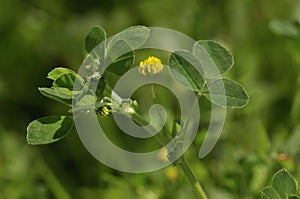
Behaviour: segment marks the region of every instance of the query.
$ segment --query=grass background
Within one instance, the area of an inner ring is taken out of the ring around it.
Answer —
[[[285,167],[300,181],[300,122],[300,38],[289,38],[276,35],[270,29],[270,22],[275,19],[300,20],[300,2],[296,0],[226,0],[191,0],[187,1],[171,0],[122,0],[102,1],[91,0],[83,1],[59,0],[0,0],[0,168],[0,199],[38,199],[49,198],[66,199],[70,198],[81,199],[97,198],[106,199],[122,198],[153,199],[193,198],[192,192],[183,174],[172,167],[151,173],[141,174],[131,174],[115,171],[96,161],[86,150],[81,143],[75,131],[60,142],[45,146],[30,146],[25,143],[26,127],[33,119],[48,115],[65,114],[66,108],[40,95],[37,86],[50,86],[50,82],[45,78],[48,71],[57,66],[66,66],[77,71],[83,58],[82,53],[83,38],[91,27],[97,25],[104,27],[108,35],[112,35],[130,26],[137,24],[170,28],[181,32],[195,39],[211,39],[221,42],[232,52],[235,58],[235,66],[225,75],[244,85],[250,96],[250,103],[243,110],[228,110],[225,129],[217,145],[208,156],[201,160],[197,159],[197,152],[201,144],[205,128],[201,129],[194,143],[188,152],[188,159],[197,177],[204,185],[210,198],[223,199],[244,199],[259,198],[259,191],[270,182],[272,174],[280,168]]]

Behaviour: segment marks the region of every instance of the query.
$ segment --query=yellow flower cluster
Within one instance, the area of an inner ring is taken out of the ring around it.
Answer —
[[[140,62],[139,68],[139,72],[145,76],[149,74],[156,74],[160,72],[163,68],[163,63],[162,65],[161,60],[153,56],[149,56],[146,60]]]
[[[106,117],[109,115],[110,111],[107,107],[108,106],[102,106],[99,111],[100,115]]]

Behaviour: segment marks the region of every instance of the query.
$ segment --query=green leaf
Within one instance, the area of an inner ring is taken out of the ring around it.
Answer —
[[[262,198],[265,199],[282,199],[279,194],[278,194],[274,188],[269,186],[270,187],[265,187],[267,188],[263,189],[262,194]]]
[[[43,95],[49,98],[57,101],[66,105],[72,106],[72,95],[76,93],[74,92],[73,92],[66,88],[38,88],[42,95]]]
[[[202,76],[197,69],[198,68],[201,73],[202,69],[202,65],[200,61],[192,52],[183,50],[184,51],[177,51],[171,54],[169,61],[170,71],[173,76],[175,80],[183,84],[183,85],[192,89],[195,91],[200,91],[204,83]]]
[[[204,96],[209,100],[217,105],[224,107],[241,108],[245,106],[248,102],[249,98],[246,92],[243,87],[243,86],[236,82],[228,79],[217,79],[207,84],[207,85],[203,93]],[[226,97],[226,101],[225,102],[224,97]],[[225,93],[223,92],[224,90],[222,89],[225,89]]]
[[[104,71],[104,67],[100,68],[101,67],[99,66],[104,64],[104,51],[102,56],[101,63],[100,62],[100,58],[97,56],[99,55],[95,56],[88,54],[86,55],[84,60],[82,64],[83,68],[82,66],[80,70],[80,75],[83,77],[88,77],[92,76],[96,73],[100,73],[100,75],[102,75]]]
[[[76,113],[74,112],[85,111],[91,111],[96,109],[96,96],[92,95],[87,95],[83,96],[77,103],[76,106],[72,106],[72,109],[68,111],[74,113]]]
[[[47,78],[52,80],[56,80],[58,78],[62,75],[69,73],[77,74],[72,70],[67,68],[61,67],[56,67],[58,68],[54,68],[52,71],[51,70],[48,74]]]
[[[74,84],[76,80],[76,77],[79,84],[78,89],[82,88],[84,84],[84,80],[78,75],[74,73],[67,73],[58,77],[53,83],[53,87],[57,88],[58,87],[62,88],[66,88],[70,90],[73,90]]]
[[[106,60],[109,65],[105,71],[110,72],[116,75],[121,76],[127,72],[130,69],[134,62],[135,53],[127,42],[123,40],[118,40],[112,44],[107,48],[106,55]]]
[[[289,194],[296,194],[298,187],[297,188],[297,183],[293,176],[285,169],[282,169],[275,173],[272,179],[272,187],[279,193],[282,198],[286,198]]]
[[[120,32],[114,36],[112,38],[108,45],[108,49],[111,45],[114,45],[117,41],[122,40],[126,41],[133,49],[136,49],[142,46],[147,40],[150,34],[150,29],[144,26],[133,26],[131,27],[126,29]]]
[[[98,99],[102,99],[104,96],[104,91],[106,88],[107,86],[106,81],[107,80],[103,77],[102,76],[98,82],[96,90],[96,95]]]
[[[71,117],[63,116],[49,116],[51,117],[46,117],[35,120],[30,123],[27,128],[27,142],[32,145],[47,144],[55,142],[65,137],[70,131],[73,125],[73,121]]]
[[[299,35],[299,30],[297,26],[293,21],[281,19],[273,19],[270,23],[270,28],[272,32],[280,36],[284,36],[293,38]]]
[[[193,49],[193,53],[199,58],[203,65],[204,76],[208,78],[218,77],[219,75],[224,73],[229,70],[232,66],[234,62],[233,57],[225,48],[218,43],[214,41],[208,40],[200,40],[195,43]]]
[[[97,46],[106,40],[106,35],[105,31],[102,27],[96,26],[91,29],[85,38],[85,42],[84,49],[87,53],[89,53]]]
[[[82,97],[76,105],[79,106],[85,106],[94,105],[96,102],[96,96],[92,95],[86,95]]]

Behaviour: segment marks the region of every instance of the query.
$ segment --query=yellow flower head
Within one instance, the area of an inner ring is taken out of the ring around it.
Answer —
[[[178,167],[169,167],[166,169],[166,173],[165,174],[168,180],[172,182],[175,182],[177,180],[179,173],[178,169],[176,168]]]
[[[163,68],[163,66],[160,59],[157,58],[153,56],[149,56],[146,60],[140,62],[139,68],[139,72],[145,76],[149,74],[156,74],[160,72]]]
[[[104,117],[107,117],[109,115],[110,111],[107,106],[102,106],[101,108],[100,106],[99,114]]]

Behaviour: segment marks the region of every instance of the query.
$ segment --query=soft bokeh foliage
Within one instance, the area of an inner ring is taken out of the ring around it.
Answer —
[[[1,0],[0,37],[0,153],[0,199],[39,198],[76,198],[80,199],[100,197],[104,199],[123,198],[169,199],[178,198],[193,198],[192,191],[183,175],[171,167],[160,171],[144,174],[127,174],[110,169],[95,160],[85,149],[75,131],[71,132],[68,137],[57,143],[45,146],[28,146],[25,137],[27,124],[32,120],[47,115],[58,115],[67,111],[65,107],[40,95],[36,88],[52,84],[44,78],[53,67],[66,66],[76,71],[79,67],[83,58],[82,50],[84,36],[92,26],[100,25],[111,35],[128,27],[137,24],[170,28],[184,33],[198,40],[211,39],[220,42],[230,50],[235,60],[234,67],[224,75],[243,84],[248,92],[251,102],[241,110],[228,110],[226,124],[221,138],[212,152],[200,161],[197,156],[209,119],[209,103],[201,100],[201,127],[194,143],[188,152],[188,159],[198,178],[203,184],[210,198],[226,199],[239,198],[258,198],[263,187],[270,184],[272,173],[285,166],[299,181],[300,177],[300,61],[300,35],[282,34],[270,23],[275,19],[282,19],[290,21],[300,21],[300,5],[298,0],[274,0],[250,1],[230,0],[226,1],[216,0],[192,0],[188,1],[170,0],[156,0],[102,1],[90,0],[86,1],[54,0],[37,1]],[[132,151],[147,150],[158,147],[150,143],[143,149],[134,145],[135,141],[128,137],[126,141]],[[118,131],[114,131],[109,137],[119,144],[123,144]],[[157,98],[163,102],[169,95],[165,94]],[[145,99],[143,109],[147,110],[150,103]],[[108,125],[109,130],[116,128]],[[163,64],[166,57],[162,55]],[[145,92],[142,87],[139,92]]]

